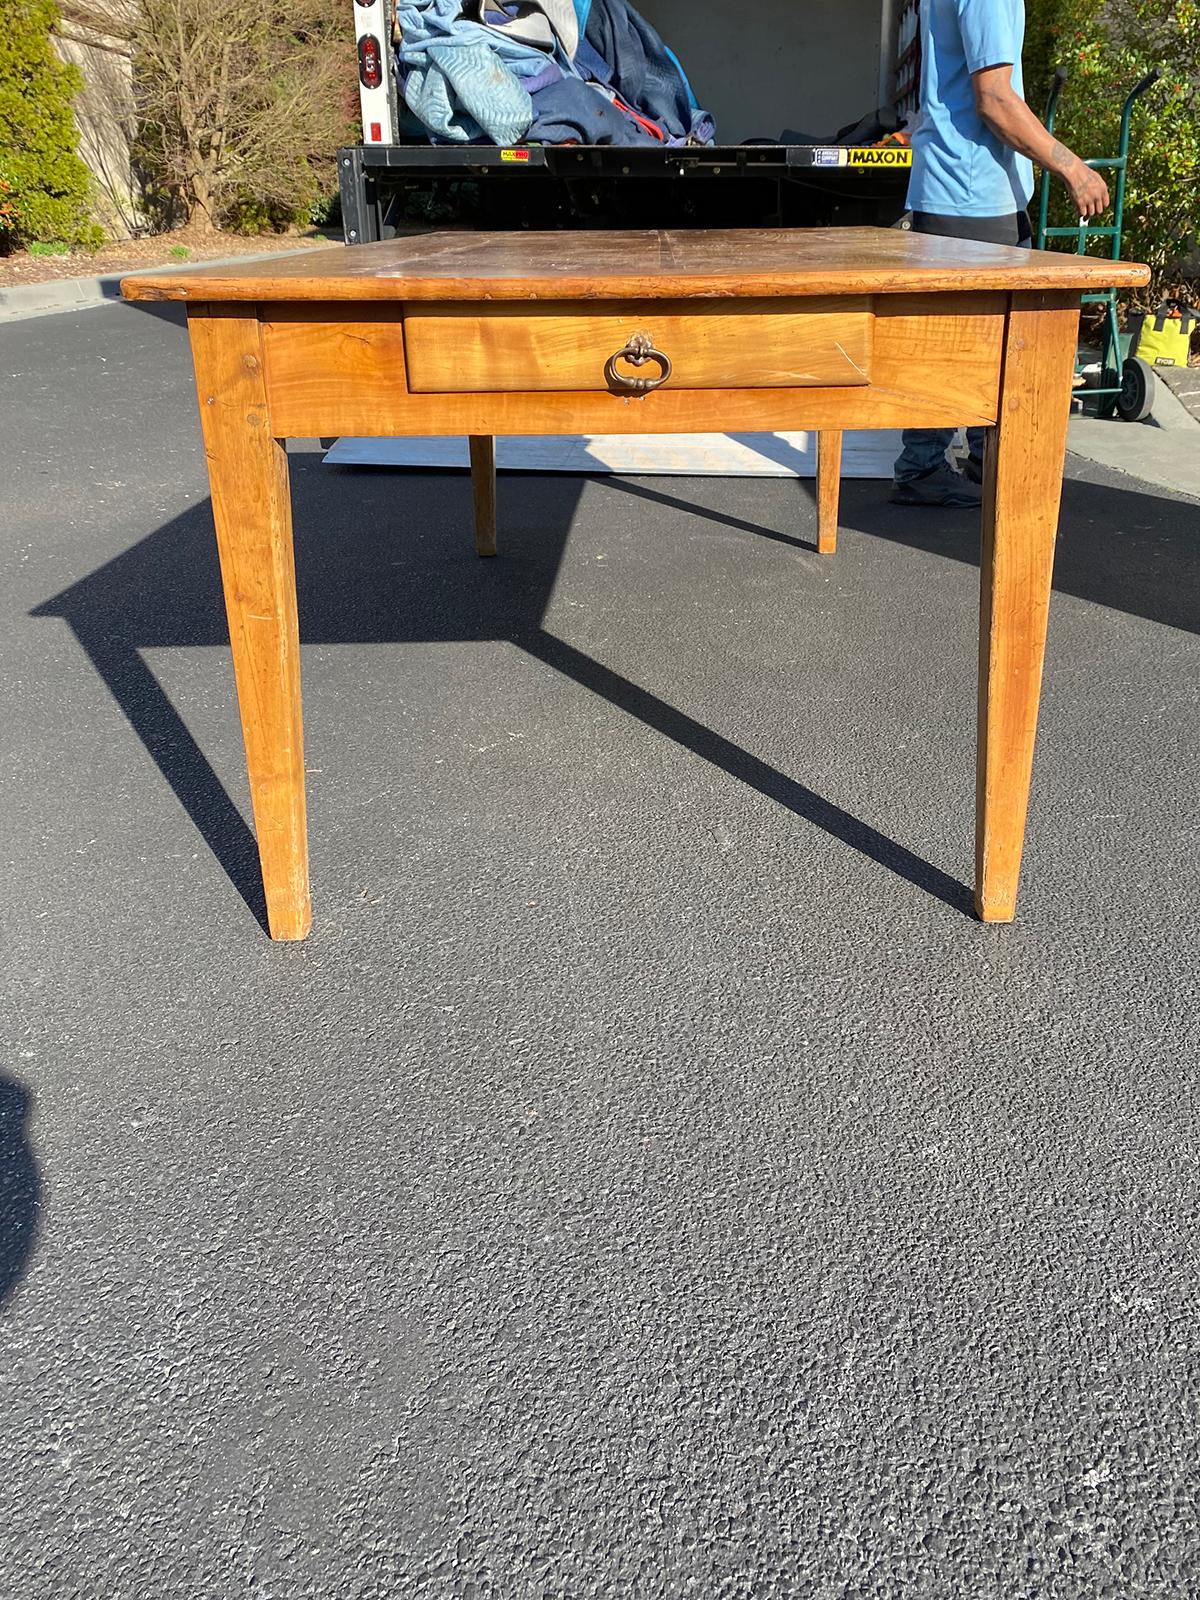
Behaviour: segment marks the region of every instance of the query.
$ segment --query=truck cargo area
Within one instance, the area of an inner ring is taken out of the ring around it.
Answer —
[[[739,12],[713,0],[643,0],[638,9],[681,60],[698,100],[716,119],[716,143],[668,146],[442,143],[398,136],[397,95],[392,49],[384,47],[369,89],[359,71],[365,141],[338,153],[343,219],[348,243],[364,243],[421,224],[480,228],[814,226],[896,223],[903,214],[910,152],[902,147],[850,148],[834,135],[881,108],[901,121],[914,103],[912,53],[905,21],[913,0],[814,0],[802,7],[779,0],[755,0]],[[391,0],[355,5],[362,63],[364,38],[392,39]]]

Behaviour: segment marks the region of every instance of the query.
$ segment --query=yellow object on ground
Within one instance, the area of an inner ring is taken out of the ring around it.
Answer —
[[[1200,314],[1193,308],[1168,301],[1161,304],[1152,312],[1130,312],[1131,351],[1152,365],[1186,367],[1189,360],[1191,333],[1200,322]]]

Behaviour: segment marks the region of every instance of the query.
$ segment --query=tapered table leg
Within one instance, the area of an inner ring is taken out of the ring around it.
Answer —
[[[242,305],[191,307],[189,322],[222,577],[270,933],[275,940],[303,939],[311,926],[307,852],[298,629],[287,459],[282,442],[271,436],[257,320]]]
[[[491,557],[497,554],[495,442],[492,436],[472,436],[469,440],[475,524],[476,553],[481,557]]]
[[[1042,674],[1078,320],[1078,296],[1013,295],[1006,333],[998,423],[990,434],[985,477],[981,564],[975,910],[985,922],[1007,922],[1014,917],[1025,829]]]
[[[817,465],[818,553],[831,554],[836,553],[839,511],[842,449],[842,432],[835,430],[822,430],[818,434]]]

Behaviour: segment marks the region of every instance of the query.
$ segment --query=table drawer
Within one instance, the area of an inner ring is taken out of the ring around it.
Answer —
[[[408,388],[411,393],[525,393],[555,391],[636,393],[638,384],[692,390],[860,386],[869,383],[874,319],[868,297],[784,301],[641,302],[597,305],[432,305],[409,308],[404,319]],[[646,355],[641,335],[657,354]]]

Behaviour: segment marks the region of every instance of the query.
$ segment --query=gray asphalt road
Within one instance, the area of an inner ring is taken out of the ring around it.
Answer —
[[[543,1600],[1190,1596],[1200,1588],[1196,838],[1200,543],[1197,508],[1100,468],[1073,469],[1068,487],[1021,921],[986,930],[964,913],[972,831],[976,538],[971,517],[890,510],[876,484],[849,484],[837,560],[811,555],[812,501],[795,483],[507,481],[498,562],[474,560],[462,477],[332,473],[312,450],[294,455],[317,929],[305,946],[273,948],[261,933],[238,735],[185,344],[171,318],[121,306],[0,329],[6,715],[3,809],[8,1048],[0,1084],[0,1589],[13,1597]]]

